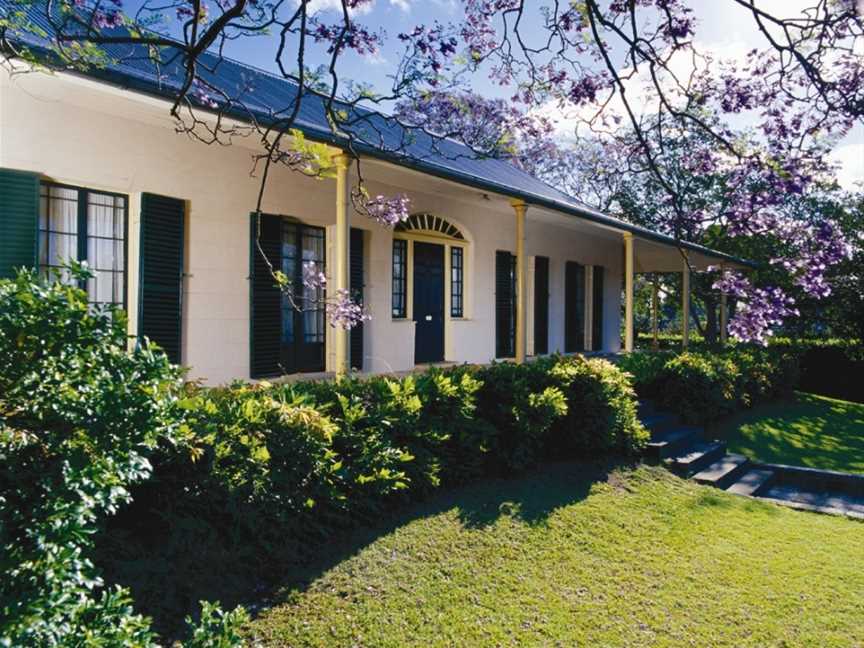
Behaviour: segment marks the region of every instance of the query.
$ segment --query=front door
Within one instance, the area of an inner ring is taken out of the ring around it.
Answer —
[[[441,361],[444,357],[444,245],[414,242],[413,249],[413,312],[415,324],[415,362],[420,363]]]

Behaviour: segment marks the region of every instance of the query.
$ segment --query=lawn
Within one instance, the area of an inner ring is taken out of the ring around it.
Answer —
[[[303,583],[289,587],[252,624],[247,632],[263,646],[548,646],[562,645],[859,646],[864,642],[864,548],[862,523],[845,519],[798,512],[731,495],[677,479],[660,468],[640,467],[609,472],[561,463],[522,479],[485,483],[439,497],[375,533],[363,533]]]
[[[763,405],[742,412],[724,421],[715,432],[718,437],[726,440],[730,451],[743,454],[760,461],[860,473],[864,473],[864,404],[833,399],[800,392],[791,400]]]

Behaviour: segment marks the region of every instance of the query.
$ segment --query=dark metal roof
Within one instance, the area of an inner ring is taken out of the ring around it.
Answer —
[[[358,154],[386,161],[484,191],[517,199],[632,234],[640,238],[695,251],[711,257],[753,267],[755,263],[644,228],[597,211],[502,159],[479,158],[466,146],[450,139],[436,138],[423,131],[407,129],[386,115],[361,108],[352,108],[351,119],[357,123],[351,130],[353,151]],[[297,96],[298,85],[284,78],[208,52],[202,55],[199,75],[228,96],[238,98],[237,106],[222,111],[239,120],[273,124],[288,115],[281,112],[291,108]],[[104,49],[108,57],[105,66],[68,71],[127,89],[171,100],[182,86],[184,71],[180,61],[157,67],[148,56],[146,48],[140,45],[105,45]],[[294,126],[310,139],[346,149],[349,143],[348,135],[333,132],[326,118],[323,96],[312,92],[305,92]],[[13,36],[38,56],[49,58],[53,56],[49,40],[27,32]],[[31,21],[50,34],[51,27],[37,3],[24,6]],[[0,10],[21,10],[23,6],[10,0],[0,0]]]

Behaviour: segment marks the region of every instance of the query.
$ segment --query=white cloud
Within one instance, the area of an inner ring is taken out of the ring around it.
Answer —
[[[342,12],[342,0],[309,0],[308,5],[311,13],[334,11]],[[350,12],[355,15],[365,15],[373,10],[375,2],[374,1],[366,3]]]
[[[832,151],[831,156],[832,161],[838,162],[841,166],[837,174],[837,180],[843,188],[851,190],[863,188],[855,185],[864,183],[864,132],[855,137],[854,133],[847,138],[852,140],[839,146]]]
[[[411,0],[390,0],[390,5],[396,7],[405,13],[409,13],[411,9]]]

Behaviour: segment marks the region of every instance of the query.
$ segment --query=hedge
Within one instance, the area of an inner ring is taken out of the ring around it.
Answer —
[[[864,375],[864,344],[861,340],[833,338],[816,339],[804,338],[773,337],[769,341],[769,348],[793,354],[798,357],[799,373],[797,388],[803,391],[839,399],[864,403],[864,381],[849,378]],[[681,345],[681,334],[663,333],[658,336],[659,350],[679,352]],[[691,336],[689,350],[695,352],[718,351],[718,347],[711,347],[700,336]],[[637,347],[641,349],[651,349],[652,341],[650,334],[641,333],[637,339]],[[730,341],[730,349],[751,347]]]
[[[640,397],[653,401],[662,409],[678,414],[685,422],[702,425],[712,423],[740,408],[748,407],[789,394],[799,382],[799,354],[788,350],[775,348],[735,347],[720,351],[691,351],[680,353],[665,351],[650,353],[639,352],[622,356],[618,365],[632,375],[635,389]]]

